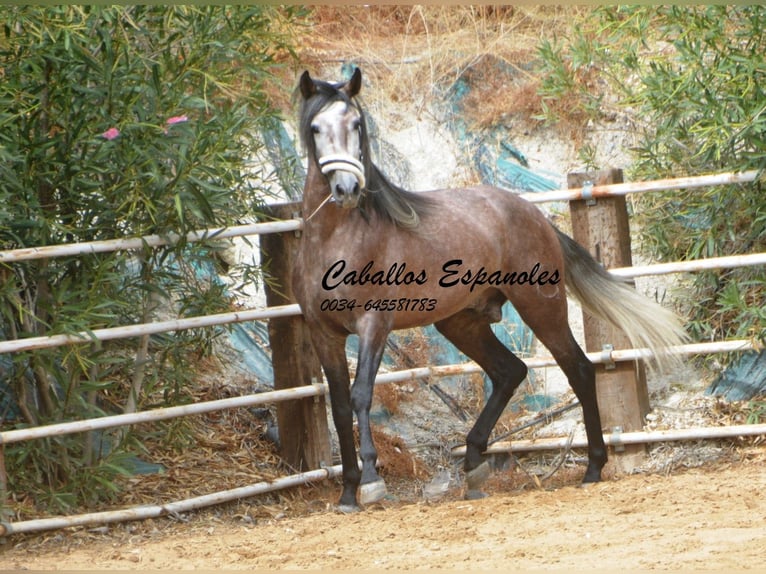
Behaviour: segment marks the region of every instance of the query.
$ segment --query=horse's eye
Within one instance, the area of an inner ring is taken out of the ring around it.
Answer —
[[[319,126],[314,124],[315,125],[311,125],[311,130],[313,134],[317,134],[321,131],[320,130]]]
[[[352,123],[352,130],[360,130],[361,128],[361,120],[359,119],[355,119]]]

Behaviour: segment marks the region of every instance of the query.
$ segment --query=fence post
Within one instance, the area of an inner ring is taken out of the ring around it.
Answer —
[[[276,407],[282,459],[296,471],[305,471],[333,465],[324,395],[293,401],[280,402]],[[322,381],[322,370],[313,348],[307,326],[302,316],[273,319],[269,320],[269,335],[273,366],[275,391]],[[299,231],[260,235],[261,260],[264,267],[266,301],[269,307],[295,303],[291,287],[291,275],[299,240]],[[279,219],[292,219],[300,212],[300,203],[289,203],[269,206],[267,210],[269,216]]]
[[[607,268],[631,266],[631,254],[629,224],[625,196],[616,196],[593,200],[584,199],[570,202],[570,211],[574,238]],[[649,410],[649,399],[643,363],[619,362],[610,365],[596,365],[597,395],[603,426],[610,433],[643,430],[644,419]],[[587,352],[601,351],[609,344],[615,349],[630,349],[630,343],[623,332],[583,311],[584,331]],[[570,188],[587,187],[589,182],[596,186],[623,182],[623,172],[617,168],[599,171],[568,174],[567,183]],[[614,447],[612,459],[618,472],[629,472],[644,461],[645,445],[627,445],[623,447]]]

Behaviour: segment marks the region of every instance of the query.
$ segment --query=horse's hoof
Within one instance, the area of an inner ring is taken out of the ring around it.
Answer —
[[[485,498],[489,496],[488,494],[476,489],[468,489],[465,494],[464,497],[465,500],[477,500]]]
[[[383,499],[387,494],[387,490],[385,482],[381,479],[374,482],[364,484],[360,486],[360,503],[364,506],[375,503]]]
[[[351,514],[361,511],[360,507],[356,505],[344,504],[338,504],[335,508],[339,513],[346,514]]]
[[[581,483],[582,486],[585,487],[601,482],[601,476],[600,472],[598,473],[592,473],[594,474],[586,473]]]
[[[481,485],[490,477],[490,466],[488,462],[484,461],[476,468],[466,473],[466,483],[469,491],[478,490]]]

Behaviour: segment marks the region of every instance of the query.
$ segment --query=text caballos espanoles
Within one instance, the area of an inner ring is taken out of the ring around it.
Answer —
[[[443,264],[441,274],[438,279],[438,285],[444,288],[448,288],[462,285],[468,286],[471,293],[477,286],[528,285],[532,286],[553,285],[558,284],[561,278],[558,270],[541,270],[541,263],[535,263],[530,270],[511,271],[497,270],[488,270],[483,266],[476,270],[463,266],[463,259],[452,259]],[[370,261],[360,269],[347,269],[347,261],[340,259],[333,263],[324,274],[322,280],[322,287],[329,291],[343,285],[361,286],[366,285],[391,286],[410,285],[424,285],[430,280],[424,269],[414,271],[407,268],[406,262],[394,262],[386,269],[376,268],[374,261]]]

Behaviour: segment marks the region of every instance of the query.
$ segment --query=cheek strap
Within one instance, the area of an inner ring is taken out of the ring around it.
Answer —
[[[361,189],[365,189],[366,185],[366,179],[364,173],[364,166],[359,160],[349,155],[343,154],[329,154],[318,159],[318,164],[323,174],[326,175],[333,171],[345,171],[354,174],[357,178]]]

